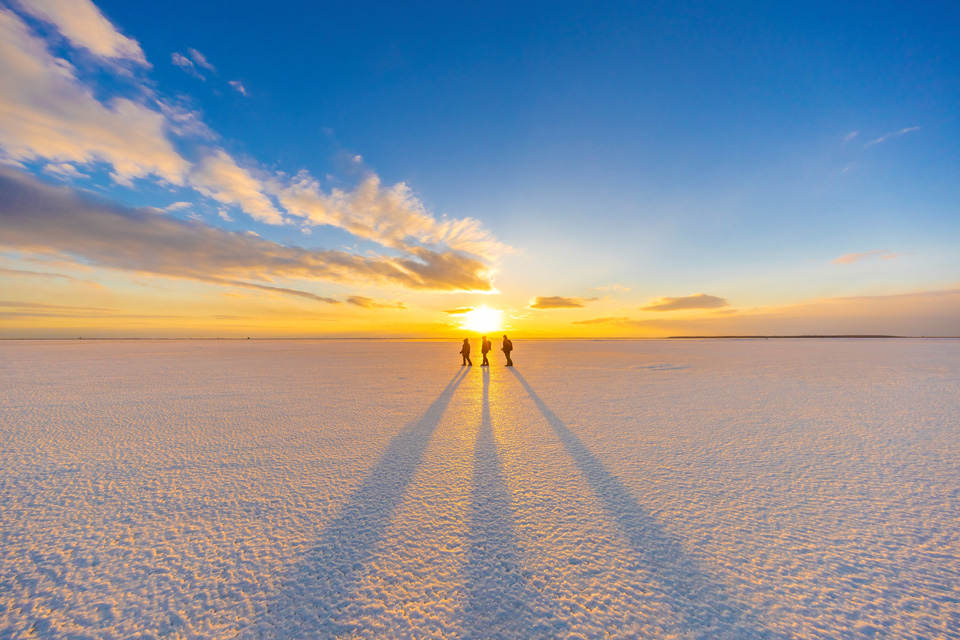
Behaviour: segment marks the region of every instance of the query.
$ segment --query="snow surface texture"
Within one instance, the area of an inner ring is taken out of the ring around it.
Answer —
[[[0,638],[836,638],[960,638],[960,340],[850,340],[517,342],[514,369],[505,368],[499,351],[490,369],[460,367],[458,342],[258,341],[0,342]]]

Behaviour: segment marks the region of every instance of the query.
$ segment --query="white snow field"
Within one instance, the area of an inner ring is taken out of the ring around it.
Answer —
[[[0,349],[0,638],[578,638],[960,638],[960,340],[805,340],[517,342],[512,370],[495,351],[493,368],[460,367],[459,342],[303,341],[5,341]]]

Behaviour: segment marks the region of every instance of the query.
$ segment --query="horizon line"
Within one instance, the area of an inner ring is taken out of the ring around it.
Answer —
[[[779,339],[960,339],[960,335],[954,336],[945,336],[866,334],[818,334],[772,335],[752,334],[748,335],[686,335],[651,337],[637,337],[633,336],[617,337],[525,337],[522,341],[639,341],[662,340],[754,340]],[[190,337],[139,336],[131,337],[0,337],[0,341],[28,341],[32,340],[59,341],[150,341],[221,341],[228,340],[243,341],[254,340],[267,341],[290,340],[331,340],[408,341],[449,341],[460,340],[460,337],[419,337],[415,336],[399,337],[357,337],[341,336],[335,337],[325,336],[305,337],[301,336],[249,337],[204,337],[200,336]]]

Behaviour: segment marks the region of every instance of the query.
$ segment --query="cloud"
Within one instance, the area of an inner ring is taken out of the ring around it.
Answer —
[[[88,178],[89,176],[79,171],[72,165],[68,163],[48,163],[43,168],[44,172],[58,177],[70,180],[75,179]]]
[[[246,88],[241,81],[237,80],[231,80],[228,84],[239,93],[244,96],[248,96],[248,92]]]
[[[960,315],[960,288],[871,296],[853,296],[816,299],[779,307],[758,308],[731,315],[711,315],[692,318],[659,318],[648,320],[633,320],[626,317],[594,319],[573,323],[587,325],[606,325],[625,328],[627,335],[641,330],[648,335],[730,336],[793,335],[854,335],[959,336],[957,320]]]
[[[182,185],[189,165],[175,150],[165,135],[166,120],[162,114],[125,98],[115,98],[107,104],[100,103],[89,89],[81,84],[69,63],[50,54],[44,42],[33,34],[23,20],[10,11],[0,8],[0,77],[4,80],[0,95],[0,157],[12,161],[24,161],[42,158],[52,162],[83,164],[104,162],[112,166],[114,180],[128,184],[135,178],[154,175],[169,183]]]
[[[219,146],[196,147],[196,142],[183,137],[217,139],[195,112],[160,99],[148,86],[136,87],[153,101],[149,105],[121,96],[101,103],[94,89],[80,81],[72,64],[53,55],[48,45],[15,13],[0,6],[0,78],[4,78],[0,99],[0,162],[15,166],[42,158],[61,177],[74,168],[102,162],[110,167],[112,180],[125,186],[140,178],[155,178],[161,185],[188,186],[222,204],[237,206],[254,219],[271,224],[296,223],[303,231],[317,225],[331,225],[405,254],[391,263],[428,288],[445,279],[451,287],[492,292],[488,263],[513,249],[498,241],[477,219],[436,218],[404,183],[384,185],[376,174],[367,173],[354,189],[322,191],[320,184],[305,171],[294,176],[272,175],[242,166]],[[194,69],[207,58],[191,49],[192,58],[179,54],[175,59]],[[177,149],[183,145],[200,159],[188,162]],[[464,272],[478,277],[463,279]]]
[[[365,308],[388,309],[408,309],[403,302],[390,302],[378,301],[368,297],[353,295],[355,296],[350,296],[344,301],[348,304]]]
[[[18,6],[34,17],[56,26],[60,32],[74,47],[86,49],[94,55],[105,59],[130,61],[147,66],[147,61],[138,42],[119,33],[114,26],[90,0],[19,0]]]
[[[918,126],[914,126],[887,133],[879,138],[869,142],[864,145],[864,148],[879,144],[891,138],[899,137],[908,133],[922,129]]]
[[[187,51],[194,63],[199,66],[211,72],[216,73],[216,69],[206,58],[202,53],[197,50],[192,48],[188,48]]]
[[[913,255],[913,252],[895,252],[888,250],[872,250],[867,252],[853,253],[846,254],[831,261],[834,264],[851,264],[863,260],[878,257],[883,260],[895,259],[907,255]]]
[[[463,315],[470,312],[474,310],[474,307],[463,307],[465,308],[460,308],[448,310],[444,310],[443,312],[451,315]]]
[[[337,250],[310,250],[287,246],[260,238],[255,234],[233,232],[153,212],[148,209],[134,209],[89,198],[68,188],[48,186],[18,171],[0,167],[0,243],[17,251],[71,257],[93,266],[272,291],[330,302],[327,298],[274,285],[275,279],[294,279],[398,287],[417,290],[494,292],[487,265],[461,254],[418,249],[406,257],[360,256]]]
[[[844,143],[850,142],[851,141],[857,136],[859,132],[857,131],[853,131],[849,133],[844,137]]]
[[[174,52],[171,56],[172,63],[188,74],[198,79],[205,81],[206,79],[204,75],[198,71],[192,60],[180,53]]]
[[[538,296],[531,301],[528,308],[537,309],[552,309],[581,308],[590,302],[596,301],[598,298],[584,298],[553,296]]]
[[[423,245],[440,245],[489,259],[510,252],[511,248],[501,243],[474,218],[436,220],[403,182],[389,187],[383,186],[377,174],[368,174],[355,189],[348,192],[334,188],[329,194],[322,191],[318,181],[303,170],[286,183],[277,178],[268,182],[266,188],[290,214],[304,219],[314,225],[328,225],[341,228],[356,236],[376,242],[387,247],[410,250]]]
[[[246,170],[239,167],[233,159],[222,150],[214,150],[199,162],[190,179],[191,183],[198,191],[224,204],[236,204],[255,219],[270,224],[283,224],[285,220],[263,192],[263,184]]]
[[[697,309],[712,309],[729,306],[728,301],[722,298],[701,293],[682,297],[662,297],[652,301],[640,308],[643,311],[667,311]]]
[[[92,319],[120,318],[127,319],[157,319],[182,318],[183,316],[148,314],[150,315],[124,313],[111,308],[79,306],[58,305],[37,303],[26,301],[0,301],[0,317],[11,318],[32,318],[45,317],[81,319],[85,318]],[[13,309],[7,312],[6,309]]]
[[[19,277],[31,277],[45,279],[51,279],[66,280],[71,282],[87,284],[102,288],[102,285],[92,280],[80,279],[64,274],[49,272],[40,272],[0,267],[0,274],[4,274]]]

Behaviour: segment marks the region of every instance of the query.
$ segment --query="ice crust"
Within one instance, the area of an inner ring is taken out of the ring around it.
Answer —
[[[459,343],[340,341],[7,341],[0,345],[0,639],[15,638],[772,638],[960,638],[960,340],[726,340],[590,342],[516,342],[513,367],[459,367]]]

